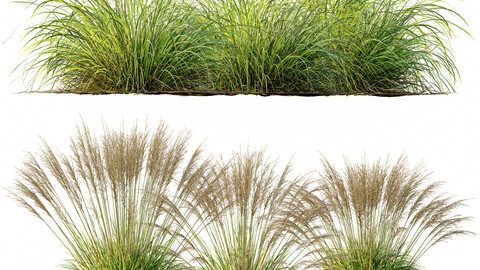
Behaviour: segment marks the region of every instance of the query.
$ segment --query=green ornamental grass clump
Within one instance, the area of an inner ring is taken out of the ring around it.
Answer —
[[[29,27],[25,35],[26,69],[31,78],[32,89],[45,87],[50,90],[83,93],[184,93],[207,94],[284,94],[313,95],[344,94],[373,94],[386,95],[452,93],[458,74],[449,45],[454,30],[464,30],[450,19],[462,18],[442,0],[214,0],[25,0],[38,22]]]
[[[453,92],[458,73],[447,41],[453,34],[452,28],[460,28],[445,17],[452,14],[457,15],[454,11],[446,7],[444,2],[436,0],[399,1],[395,0],[344,0],[331,2],[325,10],[334,20],[330,36],[336,41],[333,47],[339,52],[339,60],[334,68],[342,71],[339,88],[346,93],[381,93],[385,94],[408,93],[444,93]]]
[[[199,0],[198,6],[204,22],[209,24],[211,32],[215,33],[211,38],[216,50],[210,55],[214,64],[211,70],[214,81],[210,88],[216,92],[239,93],[257,93],[266,94],[285,93],[289,94],[302,93],[322,93],[333,92],[335,72],[331,67],[332,58],[337,57],[329,46],[332,41],[327,39],[325,35],[328,30],[328,24],[318,17],[322,14],[313,9],[309,9],[306,2],[302,1],[272,0],[223,0],[205,1]]]
[[[34,80],[38,80],[41,86],[50,84],[51,88],[70,92],[91,93],[146,93],[186,89],[194,89],[204,82],[198,80],[206,72],[201,70],[204,66],[200,54],[206,47],[205,31],[196,23],[191,13],[185,12],[186,8],[176,0],[32,0],[27,3],[35,7],[35,14],[41,21],[30,27],[27,33],[27,49],[33,56],[27,63],[28,68],[34,75]]]

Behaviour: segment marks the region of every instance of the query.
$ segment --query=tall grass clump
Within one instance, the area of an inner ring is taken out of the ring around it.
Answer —
[[[299,179],[289,179],[288,174],[290,168],[289,164],[279,175],[275,170],[275,164],[267,159],[264,155],[264,151],[257,152],[238,153],[227,163],[219,162],[213,167],[209,176],[203,181],[190,184],[189,192],[192,196],[187,205],[194,210],[188,218],[188,226],[184,226],[185,250],[184,258],[189,261],[192,269],[217,270],[249,270],[260,269],[264,270],[297,269],[300,262],[301,249],[295,241],[293,226],[290,219],[296,186],[301,183]]]
[[[326,38],[327,26],[324,22],[318,19],[318,11],[309,8],[306,1],[266,0],[215,0],[211,1],[197,0],[195,4],[199,13],[213,33],[212,42],[216,44],[215,50],[209,59],[213,62],[213,89],[220,92],[270,94],[281,93],[285,94],[308,93],[324,93],[332,90],[337,71],[330,68],[331,57],[335,57],[328,45],[330,41]]]
[[[338,86],[338,92],[349,93],[384,94],[388,95],[412,93],[419,94],[450,93],[454,91],[454,85],[459,76],[450,47],[449,41],[455,30],[465,31],[459,26],[450,20],[456,18],[463,19],[443,1],[439,0],[311,0],[322,3],[326,16],[333,25],[327,34],[335,41],[332,48],[338,52],[340,61],[335,61],[333,69],[343,73]]]
[[[301,232],[310,243],[309,249],[311,253],[310,267],[316,269],[394,270],[420,270],[419,260],[433,245],[457,236],[472,234],[460,226],[468,217],[456,213],[457,208],[463,206],[463,200],[456,200],[438,192],[441,183],[427,181],[427,175],[421,166],[410,169],[405,158],[401,157],[396,163],[380,162],[373,164],[362,163],[356,164],[346,162],[344,173],[340,172],[327,161],[323,160],[324,167],[315,187],[310,189],[304,197],[305,206],[298,210],[297,218],[303,226]]]
[[[34,7],[34,17],[40,21],[27,29],[25,50],[32,56],[27,61],[27,70],[33,74],[32,83],[36,82],[40,86],[48,86],[55,90],[85,93],[102,93],[115,92],[124,93],[137,92],[144,93],[168,91],[180,91],[197,88],[204,83],[205,65],[201,55],[206,48],[205,31],[193,20],[194,14],[183,11],[188,10],[180,1],[173,0],[27,0],[28,5]]]
[[[182,92],[202,94],[306,94],[311,95],[340,94],[373,94],[384,95],[452,93],[459,74],[449,45],[455,31],[465,31],[455,20],[463,21],[460,15],[441,0],[211,0],[22,0],[33,8],[37,23],[28,28],[25,35],[25,49],[29,56],[25,61],[27,74],[32,74],[31,86],[49,86],[54,90],[84,93],[161,93]]]
[[[181,248],[177,242],[178,231],[175,225],[176,214],[182,186],[179,182],[200,176],[206,168],[206,161],[202,161],[200,156],[201,150],[196,150],[191,156],[186,153],[187,134],[172,135],[162,124],[157,130],[151,133],[134,128],[130,131],[117,131],[107,130],[102,137],[97,138],[86,127],[79,129],[78,135],[71,140],[71,154],[55,153],[46,143],[38,154],[31,154],[19,170],[20,176],[11,192],[18,202],[46,224],[61,242],[68,252],[69,258],[64,267],[68,269],[94,270],[185,269],[179,257]]]

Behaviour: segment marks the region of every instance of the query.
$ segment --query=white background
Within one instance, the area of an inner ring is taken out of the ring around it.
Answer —
[[[21,165],[27,151],[36,151],[42,137],[59,150],[67,150],[69,139],[82,119],[94,130],[101,133],[103,122],[112,127],[119,127],[124,121],[128,126],[137,119],[142,126],[147,120],[153,128],[162,119],[174,130],[188,128],[193,132],[192,147],[205,139],[207,152],[228,154],[248,145],[252,148],[266,146],[271,157],[280,156],[281,163],[294,155],[295,174],[320,169],[320,152],[340,167],[344,155],[353,161],[359,161],[365,153],[370,161],[389,155],[394,159],[404,152],[412,163],[424,162],[428,170],[433,172],[431,179],[445,181],[443,191],[461,198],[470,198],[469,207],[461,210],[462,214],[474,216],[474,220],[464,228],[480,233],[480,84],[480,42],[460,32],[451,43],[462,78],[456,88],[457,93],[448,95],[387,98],[352,96],[318,97],[260,97],[256,96],[216,97],[202,97],[122,95],[97,96],[64,94],[31,94],[21,93],[26,87],[21,80],[13,81],[18,73],[10,77],[10,72],[20,61],[20,35],[29,21],[29,13],[22,5],[12,4],[7,0],[0,1],[0,187],[0,269],[58,269],[66,255],[56,239],[43,224],[14,202],[3,188],[11,187],[16,176],[15,168]],[[480,249],[479,236],[454,239],[435,246],[421,258],[420,264],[429,270],[480,269],[479,253]],[[468,30],[473,37],[480,39],[480,4],[478,0],[452,0],[448,1],[469,23]]]

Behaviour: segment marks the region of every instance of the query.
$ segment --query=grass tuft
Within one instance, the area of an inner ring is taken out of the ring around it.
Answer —
[[[324,33],[328,31],[326,22],[319,20],[319,12],[307,8],[306,1],[295,2],[279,0],[275,1],[265,0],[226,0],[204,1],[199,0],[199,12],[215,34],[212,37],[217,49],[211,57],[215,65],[212,69],[214,78],[212,88],[221,92],[271,94],[279,92],[293,94],[332,91],[334,75],[335,71],[329,68],[330,58],[335,56],[329,47],[330,40],[326,39]]]
[[[356,0],[354,1],[332,1],[328,9],[328,16],[334,17],[331,35],[337,41],[333,47],[339,52],[340,61],[336,63],[335,69],[343,71],[340,89],[347,93],[369,93],[392,94],[404,93],[429,94],[454,92],[454,85],[459,76],[449,45],[449,40],[455,30],[465,31],[454,23],[448,20],[447,17],[462,17],[440,0],[421,0],[409,1],[387,0]]]
[[[189,219],[188,225],[185,229],[186,252],[184,256],[190,263],[191,269],[216,270],[226,269],[245,270],[260,269],[267,270],[296,269],[300,266],[302,248],[294,240],[294,224],[289,222],[290,212],[295,210],[291,207],[294,200],[293,194],[300,179],[289,179],[288,175],[290,164],[278,175],[275,169],[275,164],[267,159],[264,155],[264,151],[258,152],[237,153],[228,163],[218,162],[212,169],[211,175],[205,181],[197,182],[192,190],[188,205],[195,210]]]
[[[401,157],[395,164],[390,162],[370,164],[365,162],[357,164],[346,162],[344,172],[340,172],[324,158],[323,162],[324,166],[316,185],[305,192],[302,201],[306,203],[302,211],[298,211],[299,223],[305,225],[301,232],[310,243],[311,258],[310,267],[317,269],[394,270],[419,270],[418,261],[433,245],[457,236],[473,234],[460,226],[471,218],[456,213],[457,208],[464,206],[464,201],[438,194],[439,182],[427,182],[428,175],[421,166],[410,168],[405,158]]]
[[[135,128],[129,132],[107,130],[102,137],[97,138],[85,127],[79,129],[77,136],[71,140],[71,154],[56,154],[46,143],[37,155],[31,154],[19,170],[20,177],[16,182],[16,187],[11,192],[15,199],[49,227],[69,253],[69,258],[64,267],[68,269],[115,270],[122,269],[129,270],[186,269],[179,256],[181,248],[177,245],[178,229],[175,225],[175,215],[180,191],[179,180],[200,176],[205,165],[200,159],[200,149],[192,154],[187,166],[181,166],[187,157],[186,146],[188,136],[184,133],[174,136],[162,124],[153,134]]]
[[[143,0],[32,0],[27,3],[35,8],[34,14],[41,19],[39,23],[30,27],[27,33],[26,48],[34,57],[27,62],[28,70],[34,74],[33,81],[39,81],[41,85],[51,85],[52,89],[70,92],[89,93],[145,93],[189,89],[195,88],[204,72],[201,68],[205,67],[200,56],[201,51],[205,49],[205,32],[193,22],[192,14],[185,12],[182,3],[175,0],[161,0],[157,1]]]

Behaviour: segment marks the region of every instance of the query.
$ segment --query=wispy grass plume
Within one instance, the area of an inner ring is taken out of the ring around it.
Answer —
[[[310,267],[316,269],[394,270],[416,270],[421,269],[418,263],[419,259],[435,244],[460,235],[468,235],[472,233],[463,229],[460,225],[471,218],[457,213],[456,209],[464,205],[464,201],[448,197],[438,192],[441,183],[427,181],[428,175],[421,166],[410,168],[405,158],[401,157],[396,163],[389,162],[369,164],[365,161],[356,165],[346,161],[344,173],[340,172],[324,158],[323,169],[315,187],[303,196],[304,207],[298,210],[297,218],[303,226],[302,233],[310,243],[311,260]]]
[[[290,164],[278,175],[274,163],[265,158],[263,150],[258,152],[237,153],[232,160],[226,163],[220,162],[212,169],[210,176],[203,181],[191,185],[189,207],[195,210],[189,218],[188,226],[185,227],[186,256],[192,269],[224,270],[283,269],[299,269],[301,249],[295,241],[291,224],[289,219],[294,200],[292,194],[301,180],[288,178]]]
[[[20,176],[11,192],[15,199],[48,226],[68,251],[69,257],[65,269],[93,270],[186,269],[179,258],[181,248],[176,240],[178,231],[174,224],[180,189],[179,181],[201,176],[207,164],[201,160],[199,148],[190,156],[186,153],[187,133],[172,135],[163,124],[152,133],[135,128],[130,131],[119,131],[107,130],[102,137],[96,137],[85,127],[79,129],[77,136],[71,140],[71,154],[55,153],[46,143],[38,154],[31,154],[19,170]]]

